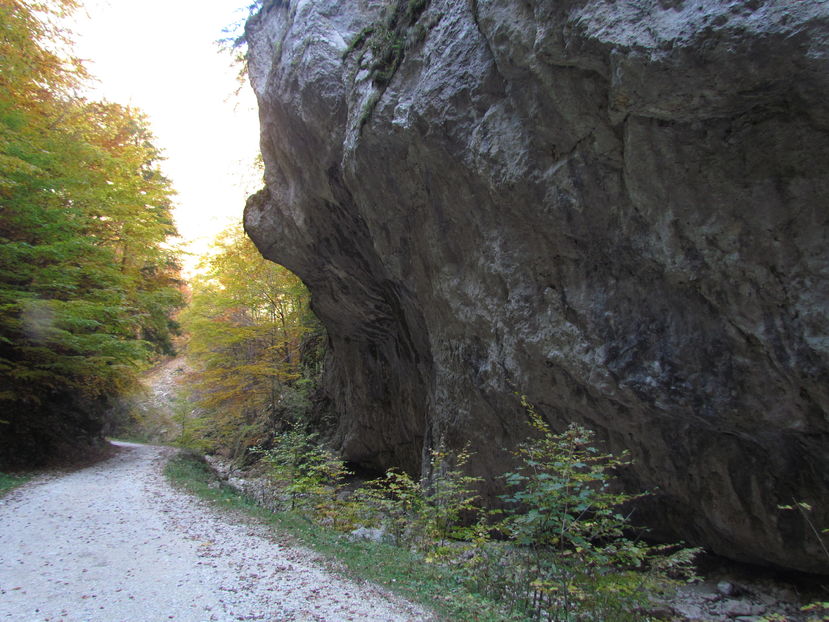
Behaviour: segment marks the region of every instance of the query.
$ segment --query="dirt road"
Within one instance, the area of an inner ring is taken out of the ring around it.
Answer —
[[[311,553],[289,547],[268,537],[263,527],[239,523],[168,485],[160,471],[169,449],[123,443],[117,456],[92,467],[65,475],[38,479],[0,499],[0,622],[162,622],[168,620],[191,622],[246,620],[287,621],[420,621],[429,617],[425,612],[372,586],[352,583],[319,567]]]

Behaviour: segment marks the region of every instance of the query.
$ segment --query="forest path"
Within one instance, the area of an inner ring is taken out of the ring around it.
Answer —
[[[426,612],[371,585],[352,583],[321,568],[312,553],[275,541],[262,526],[233,522],[231,515],[218,512],[201,501],[171,487],[160,471],[173,449],[116,442],[120,451],[107,461],[69,474],[39,478],[0,499],[0,622],[159,622],[163,621],[194,622],[242,620],[301,621],[423,620],[430,617]]]

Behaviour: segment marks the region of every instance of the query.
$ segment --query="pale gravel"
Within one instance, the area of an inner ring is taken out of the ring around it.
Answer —
[[[121,443],[119,453],[105,462],[68,474],[39,478],[0,499],[0,622],[160,622],[164,621],[195,622],[249,620],[280,621],[420,621],[432,618],[426,611],[370,584],[353,582],[322,567],[314,553],[287,545],[265,528],[220,511],[170,486],[160,471],[172,449]]]

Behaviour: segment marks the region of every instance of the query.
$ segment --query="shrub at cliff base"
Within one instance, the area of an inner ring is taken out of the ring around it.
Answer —
[[[440,449],[431,453],[429,480],[418,481],[395,469],[361,487],[348,500],[343,493],[344,464],[299,425],[274,440],[273,449],[262,451],[275,481],[285,491],[286,509],[311,510],[322,524],[349,531],[358,525],[372,527],[390,543],[420,552],[426,561],[446,566],[477,592],[498,602],[516,619],[568,621],[573,620],[644,621],[652,595],[669,590],[676,581],[693,577],[692,561],[698,550],[671,546],[654,546],[629,536],[635,530],[619,509],[637,496],[613,490],[614,470],[625,465],[626,458],[603,454],[595,448],[592,432],[575,424],[555,435],[530,405],[525,404],[534,436],[518,448],[519,469],[504,476],[511,491],[504,499],[508,509],[489,513],[477,507],[476,487],[479,481],[463,471],[470,455],[467,449],[456,454]]]

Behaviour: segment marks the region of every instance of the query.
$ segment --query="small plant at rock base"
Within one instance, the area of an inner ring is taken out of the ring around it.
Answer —
[[[358,503],[362,506],[365,523],[382,528],[392,543],[398,546],[409,545],[420,539],[420,535],[415,533],[413,526],[422,510],[423,501],[423,493],[420,483],[411,478],[407,473],[394,469],[389,469],[383,477],[365,483],[355,494]]]
[[[791,512],[797,511],[804,521],[813,535],[817,544],[819,545],[828,562],[829,560],[829,548],[827,548],[827,534],[829,534],[829,528],[818,529],[811,517],[814,508],[808,502],[792,499],[792,504],[778,505],[776,509]],[[807,622],[829,622],[829,602],[815,602],[803,607],[802,611],[808,615]]]
[[[794,499],[792,505],[778,505],[776,509],[784,511],[797,511],[801,516],[813,535],[817,543],[820,547],[828,562],[829,560],[829,549],[827,546],[827,534],[829,534],[829,528],[819,529],[814,523],[810,515],[813,510],[812,506],[808,503],[804,501],[798,501]]]
[[[512,492],[502,498],[511,508],[499,526],[515,545],[505,551],[507,560],[515,569],[505,580],[511,584],[500,588],[501,594],[514,599],[513,605],[536,619],[552,620],[591,619],[616,620],[637,620],[642,618],[635,612],[647,603],[647,589],[653,581],[666,580],[670,574],[688,576],[696,549],[682,549],[671,553],[668,547],[656,547],[628,537],[632,525],[618,508],[641,496],[614,491],[611,485],[615,470],[629,463],[626,454],[619,457],[601,453],[594,447],[594,433],[573,423],[561,434],[554,434],[533,407],[524,398],[523,403],[536,437],[520,445],[516,453],[522,465],[515,471],[504,476]]]
[[[425,494],[420,516],[429,542],[439,543],[449,540],[467,540],[474,534],[469,525],[474,514],[479,513],[477,488],[483,479],[467,474],[465,468],[471,456],[467,446],[455,455],[442,447],[431,451],[429,470],[431,474],[430,481],[424,486]]]
[[[307,432],[302,424],[296,422],[285,432],[274,437],[272,449],[253,448],[252,451],[261,455],[263,460],[270,468],[270,476],[276,485],[286,493],[289,501],[289,509],[294,510],[299,504],[315,509],[336,504],[336,500],[345,479],[350,473],[345,467],[344,462],[331,451],[319,443],[317,434]]]
[[[805,622],[825,622],[829,621],[829,602],[814,602],[808,605],[801,607],[800,610],[805,616]],[[769,613],[757,618],[756,622],[789,622],[790,618],[788,616],[778,613]]]
[[[480,479],[466,474],[464,469],[471,455],[466,448],[456,455],[441,448],[431,452],[429,467],[431,477],[427,480],[417,482],[407,474],[396,470],[388,470],[384,477],[369,482],[358,491],[356,496],[366,509],[372,523],[380,525],[395,544],[409,546],[428,553],[429,559],[436,560],[444,557],[444,548],[449,540],[469,539],[473,532],[468,521],[477,510],[476,501],[478,497],[476,489]]]

